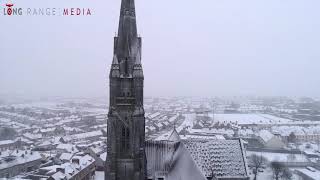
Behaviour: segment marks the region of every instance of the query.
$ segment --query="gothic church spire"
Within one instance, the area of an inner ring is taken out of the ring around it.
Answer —
[[[122,0],[120,14],[118,31],[117,50],[118,58],[122,58],[123,59],[128,58],[131,56],[135,55],[135,52],[132,52],[136,49],[137,43],[137,31],[136,18],[134,0]]]

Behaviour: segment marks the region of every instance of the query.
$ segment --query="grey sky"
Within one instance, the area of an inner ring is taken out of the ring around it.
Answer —
[[[147,96],[167,96],[195,95],[199,96],[232,95],[257,95],[320,96],[320,78],[319,74],[320,64],[320,14],[319,10],[320,1],[315,0],[207,0],[136,0],[139,33],[143,38],[143,65],[145,76],[145,92]],[[1,25],[0,34],[0,94],[13,94],[49,96],[85,96],[92,97],[108,95],[108,76],[110,64],[112,60],[113,37],[117,29],[120,4],[120,0],[57,0],[53,1],[27,0],[14,0],[15,6],[36,8],[41,7],[90,7],[93,12],[92,16],[69,17],[47,16],[33,16],[11,17],[3,16],[3,1],[1,2],[0,21]]]

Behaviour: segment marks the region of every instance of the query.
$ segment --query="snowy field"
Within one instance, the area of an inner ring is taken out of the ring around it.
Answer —
[[[289,124],[294,122],[291,120],[278,117],[266,114],[214,114],[214,120],[214,121],[223,123],[224,122],[230,122],[235,123],[240,125],[255,124]],[[211,114],[210,114],[211,118],[213,115]]]
[[[301,124],[302,122],[296,121],[295,121],[288,119],[282,118],[267,114],[215,114],[209,113],[209,116],[214,119],[213,120],[214,122],[227,123],[231,123],[241,125],[259,124],[264,125],[272,125],[279,124],[277,125],[290,124]],[[184,122],[176,129],[179,131],[183,129],[184,127],[189,126],[193,127],[192,126],[196,116],[195,114],[183,114],[186,118]],[[308,122],[303,122],[304,123],[310,123]],[[311,122],[314,123],[316,122]]]
[[[257,180],[273,180],[273,170],[272,172],[271,168],[267,168],[262,171],[264,172],[259,172],[257,178]],[[296,175],[294,173],[291,179],[292,180],[302,180]],[[251,169],[249,170],[250,172],[250,180],[253,180],[254,178],[254,174],[253,174]],[[291,169],[290,169],[290,170],[294,171]]]
[[[291,155],[293,154],[285,153],[279,153],[265,152],[261,152],[247,151],[247,156],[249,156],[253,154],[255,154],[259,156],[261,155],[265,157],[269,162],[275,161],[284,162],[309,162],[308,158],[303,154],[294,154],[294,156]]]

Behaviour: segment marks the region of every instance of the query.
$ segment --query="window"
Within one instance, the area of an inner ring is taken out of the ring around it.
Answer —
[[[120,151],[123,153],[129,152],[128,151],[130,147],[130,132],[128,128],[124,127],[122,127],[121,140],[121,144]],[[124,118],[127,119],[127,117]]]

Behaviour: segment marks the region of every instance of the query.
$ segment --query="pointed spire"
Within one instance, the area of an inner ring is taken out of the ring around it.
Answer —
[[[108,76],[113,77],[118,77],[120,76],[119,65],[118,59],[116,53],[113,58],[112,64],[111,66],[110,75]]]
[[[118,59],[116,54],[114,54],[113,61],[112,60],[112,65],[118,65],[119,64]]]
[[[119,34],[119,36],[124,29],[122,28],[128,27],[133,28],[130,30],[135,30],[131,33],[133,33],[133,35],[137,36],[136,18],[135,11],[135,5],[134,0],[122,0],[121,5],[120,16],[118,34]],[[129,22],[128,24],[125,22]],[[131,26],[128,26],[129,25]]]
[[[139,50],[137,50],[137,53],[135,61],[135,65],[141,65],[141,55]]]
[[[119,21],[118,36],[119,37],[117,45],[118,49],[118,53],[120,53],[125,56],[129,57],[131,54],[132,48],[137,42],[137,27],[136,22],[135,7],[134,0],[122,0],[121,4],[121,8]]]

